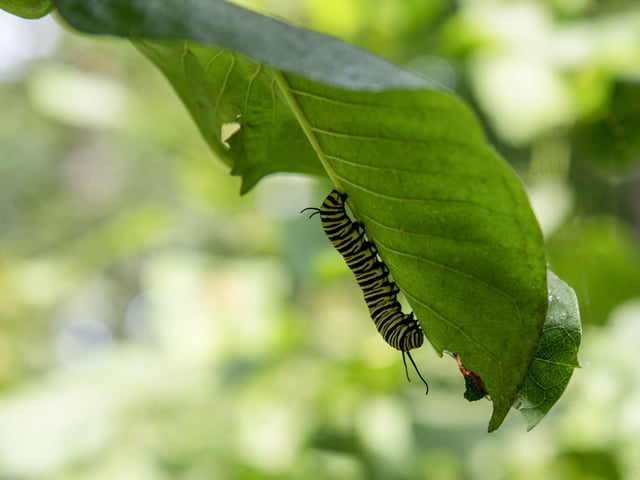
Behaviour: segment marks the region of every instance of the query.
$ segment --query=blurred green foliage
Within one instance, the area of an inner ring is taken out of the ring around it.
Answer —
[[[488,436],[484,430],[490,404],[463,400],[464,383],[452,358],[438,359],[427,346],[416,359],[433,387],[427,398],[419,384],[406,384],[399,355],[387,347],[372,326],[354,281],[315,223],[296,213],[302,206],[317,205],[329,187],[309,179],[287,176],[268,178],[244,198],[238,195],[239,184],[211,154],[172,91],[151,65],[126,43],[63,34],[49,18],[31,22],[0,14],[0,292],[0,478],[21,479],[400,479],[634,479],[640,469],[640,422],[638,418],[640,313],[640,201],[636,97],[640,59],[640,8],[632,1],[549,0],[545,2],[507,2],[267,0],[244,3],[349,40],[437,79],[475,105],[493,142],[525,180],[548,242],[550,267],[576,289],[586,324],[578,371],[561,401],[537,430],[525,434],[523,421],[513,414],[501,430]]]
[[[26,18],[39,18],[50,12],[53,8],[51,1],[47,0],[0,0],[0,8],[16,15]]]

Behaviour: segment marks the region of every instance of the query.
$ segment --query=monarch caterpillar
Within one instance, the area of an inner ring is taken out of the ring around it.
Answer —
[[[428,384],[422,376],[408,350],[420,347],[424,340],[424,334],[413,313],[404,314],[397,299],[398,286],[388,278],[389,272],[388,267],[379,259],[376,246],[365,238],[363,225],[350,219],[345,210],[345,203],[347,195],[334,189],[325,199],[320,208],[306,208],[302,211],[313,210],[311,217],[319,213],[323,229],[329,240],[342,256],[354,275],[358,284],[362,290],[371,317],[378,331],[390,346],[401,351],[406,374],[409,380],[405,356],[407,355],[419,376],[429,390]]]

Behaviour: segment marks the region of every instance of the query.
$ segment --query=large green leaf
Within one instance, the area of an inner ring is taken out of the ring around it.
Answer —
[[[575,368],[579,366],[577,355],[581,339],[581,326],[578,302],[575,292],[550,270],[548,274],[549,292],[549,307],[540,342],[514,407],[518,409],[528,422],[528,430],[532,429],[541,421],[565,390]]]
[[[32,19],[35,18],[39,18],[50,12],[54,8],[50,0],[0,0],[0,8],[20,17]]]
[[[448,95],[433,91],[368,93],[342,91],[289,78],[292,99],[335,184],[348,194],[353,212],[360,219],[414,310],[436,351],[449,350],[464,358],[466,366],[481,376],[494,402],[494,414],[490,428],[496,428],[510,407],[505,403],[518,389],[537,343],[546,308],[545,259],[539,231],[520,184],[511,171],[487,146],[474,119],[463,105]]]
[[[182,1],[152,0],[53,0],[67,22],[79,30],[99,34],[108,34],[131,38],[164,39],[187,39],[232,50],[248,56],[260,63],[273,66],[323,83],[346,88],[362,90],[378,90],[390,88],[420,88],[431,85],[431,81],[398,67],[382,58],[326,35],[292,26],[221,0],[186,0]]]
[[[82,31],[135,37],[137,45],[163,71],[193,115],[208,143],[242,178],[245,191],[266,174],[279,171],[326,172],[338,189],[347,192],[352,213],[361,221],[409,301],[437,353],[448,350],[463,357],[466,367],[481,376],[495,406],[488,429],[497,429],[514,402],[537,347],[547,306],[546,265],[541,234],[519,179],[487,144],[476,119],[462,102],[412,74],[370,54],[320,34],[306,31],[219,1],[192,0],[188,2],[104,0],[56,0],[63,18]],[[222,138],[222,126],[236,122],[241,129],[229,139]],[[209,46],[182,41],[156,41],[160,39],[192,39]]]

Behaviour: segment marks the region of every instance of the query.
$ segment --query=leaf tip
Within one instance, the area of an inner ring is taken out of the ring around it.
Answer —
[[[492,395],[489,391],[493,405],[493,410],[492,415],[489,422],[488,428],[488,432],[490,433],[496,430],[501,426],[505,419],[511,408],[512,403],[507,401],[506,398]]]

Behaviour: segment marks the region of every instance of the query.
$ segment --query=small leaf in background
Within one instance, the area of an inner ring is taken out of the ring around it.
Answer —
[[[576,130],[576,151],[580,157],[591,162],[602,170],[613,173],[622,172],[638,162],[638,153],[640,149],[640,82],[636,79],[617,79],[611,90],[611,102],[608,109],[591,121],[580,125]]]
[[[0,0],[0,8],[12,14],[25,18],[32,19],[39,18],[50,12],[54,8],[50,0]]]
[[[577,356],[581,340],[581,326],[579,308],[575,292],[564,282],[549,270],[548,282],[549,286],[549,307],[540,342],[514,408],[518,409],[528,422],[527,430],[533,429],[544,417],[564,392],[575,368],[579,367]]]

